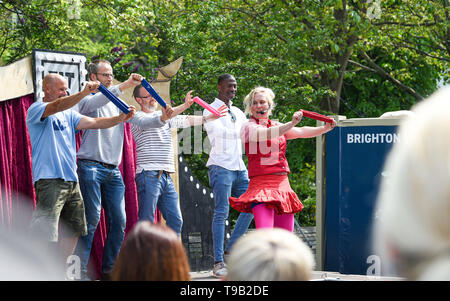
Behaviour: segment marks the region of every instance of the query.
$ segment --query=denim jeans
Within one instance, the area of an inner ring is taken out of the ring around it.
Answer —
[[[215,205],[214,215],[212,224],[212,228],[214,255],[214,261],[217,262],[223,261],[225,230],[225,221],[227,220],[229,213],[229,196],[238,197],[247,190],[249,181],[247,170],[239,171],[232,171],[212,164],[209,168],[209,178],[210,184],[213,190]],[[234,242],[245,233],[253,218],[252,213],[240,213],[235,227],[233,231],[226,249],[228,251]]]
[[[87,273],[87,266],[90,256],[94,235],[100,219],[102,206],[103,205],[107,222],[107,236],[104,245],[102,263],[102,272],[107,273],[111,272],[124,238],[126,223],[125,201],[124,199],[125,187],[119,168],[109,169],[96,162],[84,160],[78,160],[78,173],[81,191],[84,200],[88,234],[80,237],[74,253],[80,257],[82,272]]]
[[[183,222],[178,195],[173,182],[169,174],[165,173],[162,173],[159,179],[159,171],[148,171],[144,170],[144,171],[136,175],[135,179],[137,188],[139,205],[139,220],[148,220],[154,223],[156,206],[161,212],[163,217],[166,221],[167,225],[172,229],[180,236]]]

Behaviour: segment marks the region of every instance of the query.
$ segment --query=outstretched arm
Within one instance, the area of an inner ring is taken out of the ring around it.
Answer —
[[[86,83],[85,88],[81,91],[75,94],[59,98],[49,103],[46,107],[42,115],[41,120],[49,116],[68,109],[73,107],[79,102],[86,96],[95,91],[99,86],[99,82],[93,82],[91,81]]]
[[[300,110],[299,112],[295,112],[290,122],[276,126],[268,128],[263,127],[259,126],[257,128],[253,128],[249,129],[249,134],[248,138],[249,142],[267,141],[285,134],[292,129],[301,121],[303,114]]]
[[[132,73],[128,79],[119,85],[120,92],[121,91],[123,91],[129,88],[133,88],[138,85],[141,84],[143,78],[145,78],[142,75],[134,73]]]
[[[94,95],[87,95],[80,103],[78,107],[79,113],[84,114],[88,114],[93,111],[109,103],[110,100],[104,95],[101,93],[97,93]],[[133,73],[126,81],[118,85],[108,88],[115,96],[119,96],[123,90],[134,87],[140,84],[143,78],[141,75]]]
[[[290,130],[286,133],[286,137],[288,140],[300,138],[312,138],[318,136],[327,132],[333,129],[336,125],[336,121],[333,121],[333,123],[326,123],[325,125],[318,127],[310,127],[306,126],[302,127],[295,127]]]
[[[116,125],[122,122],[125,122],[134,117],[135,111],[135,107],[130,105],[130,113],[126,114],[122,113],[119,115],[112,117],[103,117],[93,118],[85,116],[80,120],[76,128],[77,130],[88,129],[102,129],[111,127]]]
[[[191,90],[186,94],[185,101],[184,103],[174,108],[173,107],[173,112],[171,116],[172,117],[174,117],[182,113],[186,110],[193,104],[193,100],[191,94],[193,90]]]
[[[207,115],[209,116],[203,116],[189,115],[188,114],[187,119],[189,126],[192,126],[201,125],[211,121],[217,120],[217,119],[227,115],[228,111],[227,105],[223,105],[217,109],[220,113],[220,117],[213,114]]]

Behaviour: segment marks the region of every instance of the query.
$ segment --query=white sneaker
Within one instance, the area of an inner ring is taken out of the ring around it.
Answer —
[[[227,274],[227,268],[224,262],[221,262],[214,264],[213,272],[213,276],[217,278],[222,278],[226,276]]]

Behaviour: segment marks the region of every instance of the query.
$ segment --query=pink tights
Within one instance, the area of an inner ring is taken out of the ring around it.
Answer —
[[[254,217],[256,229],[263,228],[272,228],[276,227],[285,229],[292,232],[294,227],[294,214],[285,214],[279,215],[275,213],[274,209],[270,208],[267,208],[265,204],[260,204],[255,206],[254,206],[252,210]]]

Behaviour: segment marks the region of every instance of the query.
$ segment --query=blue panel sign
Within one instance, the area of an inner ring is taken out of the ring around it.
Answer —
[[[372,224],[374,217],[374,211],[378,190],[382,175],[385,158],[391,148],[399,139],[396,126],[359,126],[337,127],[332,131],[326,134],[326,159],[325,218],[324,232],[325,247],[324,268],[328,271],[334,271],[346,274],[356,274],[365,275],[372,274],[373,255],[371,249],[371,238]]]

